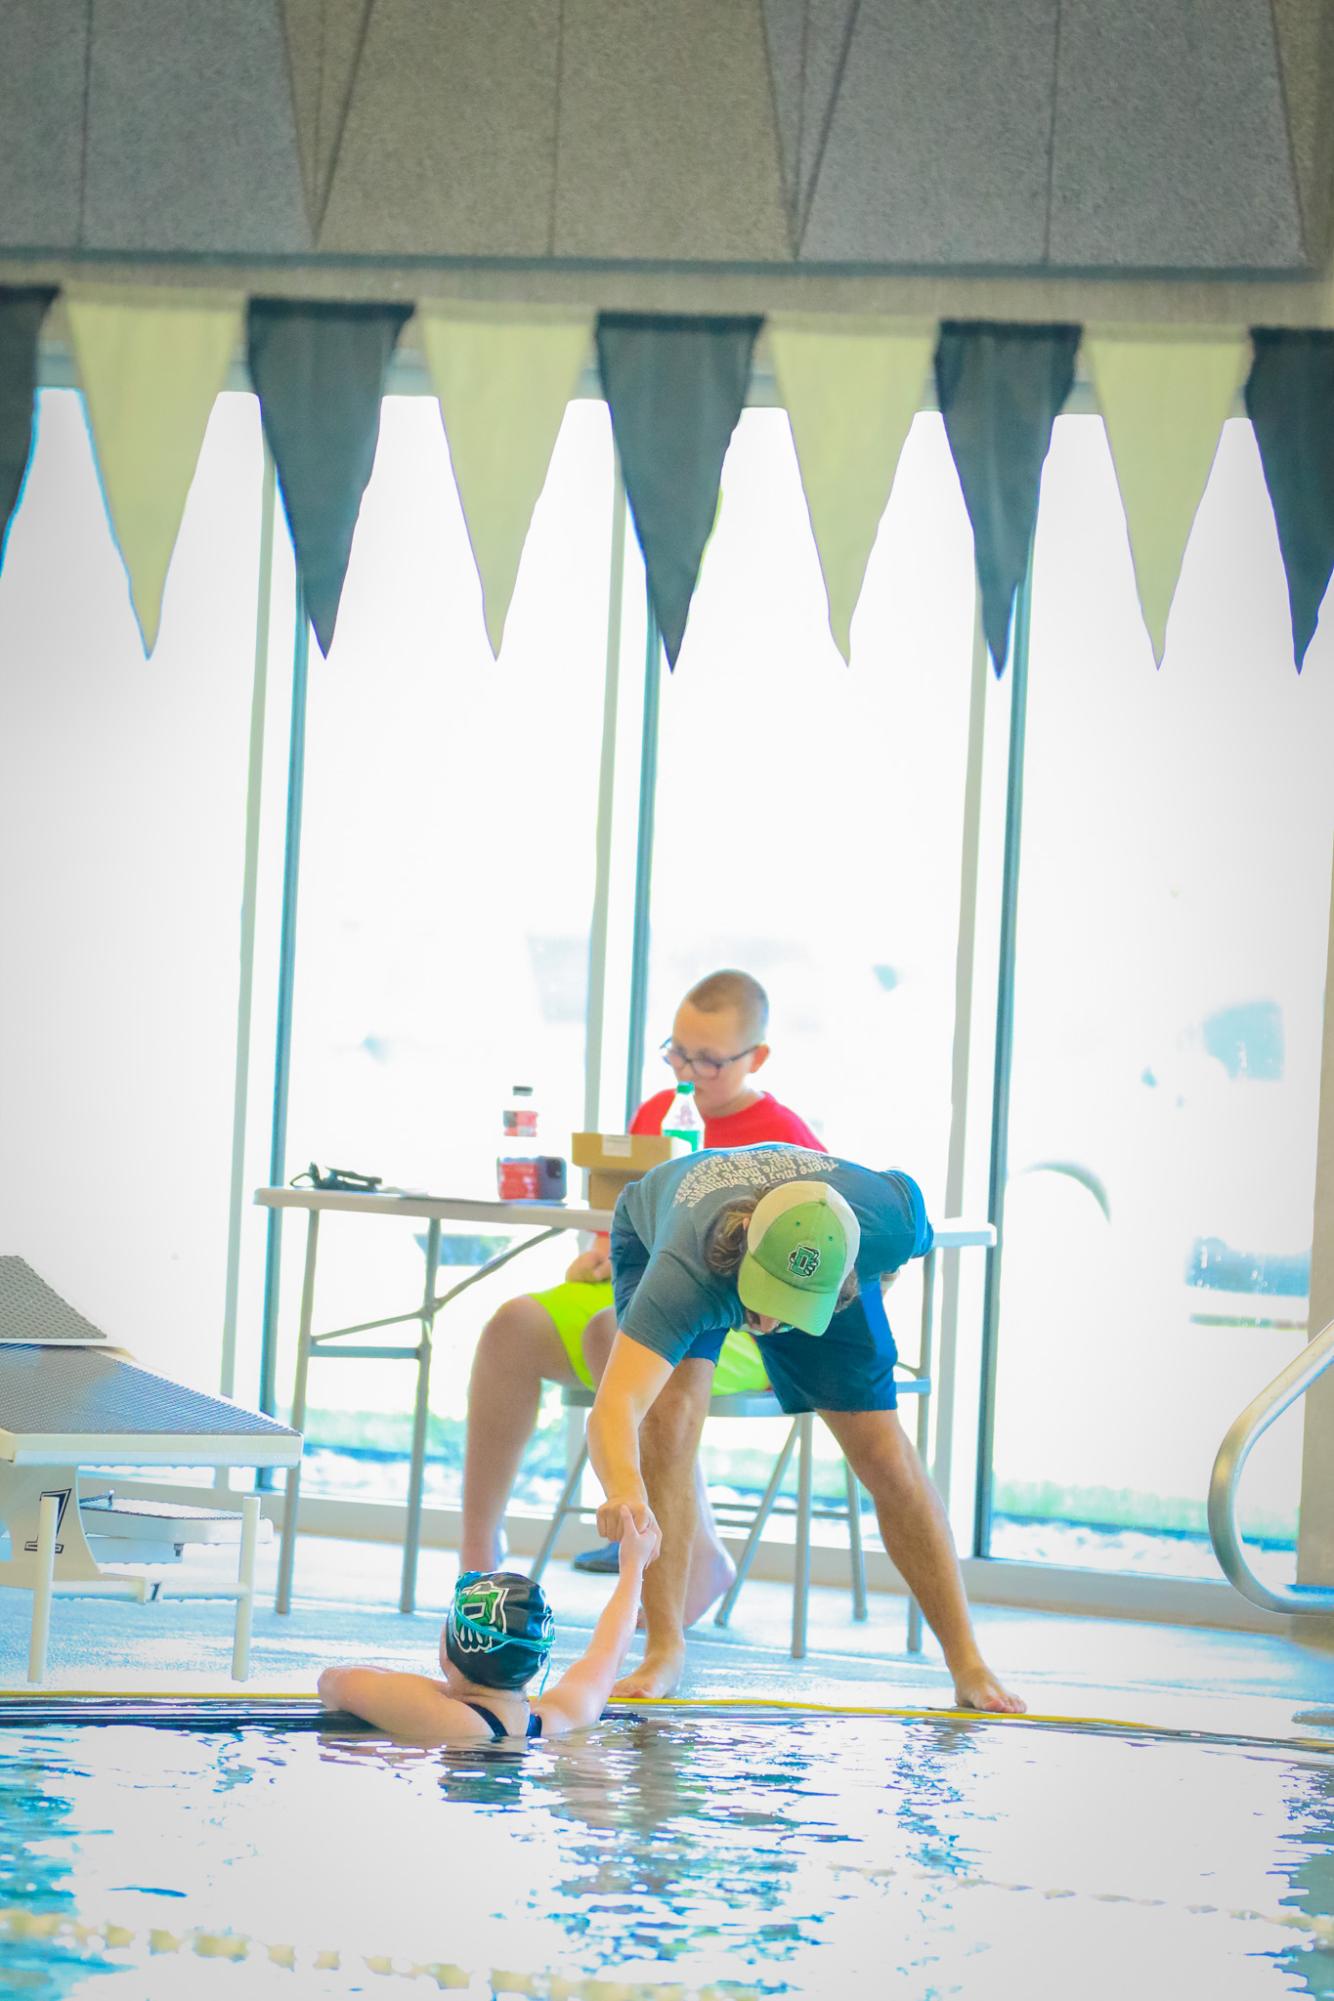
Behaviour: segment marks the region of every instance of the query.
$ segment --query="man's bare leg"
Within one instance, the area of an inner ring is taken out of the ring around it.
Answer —
[[[692,1545],[683,1610],[683,1625],[689,1629],[719,1600],[735,1579],[736,1569],[734,1561],[723,1546],[708,1494],[703,1468],[697,1456],[695,1463],[694,1479],[697,1526]]]
[[[823,1411],[819,1412],[873,1500],[886,1550],[920,1605],[925,1619],[941,1644],[960,1708],[1022,1714],[1026,1703],[1003,1688],[984,1661],[977,1646],[951,1530],[942,1503],[894,1411],[851,1412]]]
[[[640,1460],[649,1500],[662,1533],[661,1553],[643,1574],[643,1600],[647,1631],[643,1661],[618,1682],[613,1693],[622,1698],[662,1697],[671,1693],[679,1679],[685,1656],[684,1614],[690,1562],[697,1530],[695,1483],[697,1451],[711,1392],[714,1364],[689,1358],[677,1366],[643,1422],[640,1434]]]
[[[682,1617],[684,1627],[692,1626],[723,1594],[735,1578],[735,1566],[722,1543],[708,1496],[703,1471],[696,1454],[694,1475],[696,1523],[691,1549]],[[599,1381],[616,1332],[614,1309],[607,1308],[595,1315],[584,1332],[583,1350],[585,1362],[595,1381]],[[641,1625],[647,1625],[647,1618],[641,1614]],[[656,1569],[661,1557],[649,1569]]]
[[[578,1381],[550,1315],[537,1299],[525,1295],[504,1303],[490,1319],[478,1340],[470,1378],[459,1564],[463,1570],[492,1570],[501,1562],[500,1530],[522,1454],[536,1424],[544,1380],[574,1385]]]

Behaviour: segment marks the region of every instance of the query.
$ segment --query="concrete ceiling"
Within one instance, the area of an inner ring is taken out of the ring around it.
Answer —
[[[1331,0],[731,0],[505,0],[208,0],[7,0],[0,21],[0,246],[12,251],[266,257],[476,259],[884,270],[1303,272],[1328,262],[1333,182]]]

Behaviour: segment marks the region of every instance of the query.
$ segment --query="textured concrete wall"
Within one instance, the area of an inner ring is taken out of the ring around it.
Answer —
[[[1331,0],[828,0],[504,0],[207,0],[4,0],[0,16],[0,253],[293,260],[316,271],[389,263],[517,260],[546,270],[581,265],[811,272],[1307,273],[1324,267],[1330,221]]]

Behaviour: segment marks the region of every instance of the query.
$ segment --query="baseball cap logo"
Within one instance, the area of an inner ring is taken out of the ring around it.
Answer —
[[[798,1281],[807,1281],[814,1278],[820,1269],[822,1258],[819,1248],[811,1243],[799,1243],[793,1248],[787,1260],[789,1269]]]

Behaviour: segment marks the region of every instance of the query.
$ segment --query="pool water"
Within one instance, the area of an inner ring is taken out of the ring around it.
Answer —
[[[392,1994],[472,1981],[472,1990],[623,2001],[637,1984],[689,2001],[702,1994],[951,1996],[1212,1997],[1334,1996],[1334,1756],[1302,1750],[953,1720],[654,1712],[550,1744],[431,1750],[397,1747],[374,1735],[242,1727],[210,1732],[111,1725],[0,1731],[0,1908],[47,1915],[50,1936],[0,1936],[0,1994],[156,2001],[155,1997]]]

